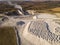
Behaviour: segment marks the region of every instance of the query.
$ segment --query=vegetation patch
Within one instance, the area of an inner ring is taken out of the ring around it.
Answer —
[[[0,45],[17,45],[16,37],[15,32],[13,27],[0,27]]]
[[[53,11],[60,11],[60,7],[55,8],[51,9]]]

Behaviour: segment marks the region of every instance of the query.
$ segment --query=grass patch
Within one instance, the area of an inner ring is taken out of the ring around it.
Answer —
[[[0,16],[0,18],[3,18],[3,16]]]
[[[60,7],[55,7],[57,8],[50,9],[53,11],[60,11]]]
[[[14,28],[10,27],[0,27],[0,45],[17,45],[17,43],[15,33]]]

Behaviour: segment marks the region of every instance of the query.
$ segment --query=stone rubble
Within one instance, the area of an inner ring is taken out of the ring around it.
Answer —
[[[32,21],[28,29],[28,31],[34,35],[40,37],[38,38],[42,38],[46,40],[52,44],[55,43],[60,43],[60,35],[57,35],[53,33],[49,30],[49,26],[48,23],[47,23],[43,21]]]

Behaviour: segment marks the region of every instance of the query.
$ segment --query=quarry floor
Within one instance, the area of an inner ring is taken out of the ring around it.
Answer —
[[[19,18],[17,17],[16,19],[15,17],[8,17],[8,20],[7,21],[5,20],[1,25],[3,27],[3,26],[15,26],[17,28],[18,31],[18,33],[20,37],[21,42],[20,43],[21,43],[21,45],[35,45],[35,44],[33,44],[33,42],[32,42],[33,40],[35,41],[34,39],[36,39],[36,38],[34,38],[35,36],[33,35],[32,36],[30,34],[26,35],[26,31],[28,26],[30,25],[28,23],[30,23],[31,21],[44,20],[45,21],[46,19],[33,19],[33,17],[28,17],[27,19],[26,17],[23,18],[23,17],[21,17]],[[43,43],[47,43],[48,45],[51,45],[47,42],[45,40],[41,39],[42,40],[41,45],[45,45]],[[22,25],[17,25],[17,22],[20,22],[21,21],[25,22],[25,24]],[[48,22],[49,23],[49,21],[51,21],[51,19],[47,20],[46,22]],[[56,25],[55,25],[51,28],[50,29],[54,28]],[[29,40],[30,38],[33,37],[31,40]],[[54,32],[54,30],[53,31],[52,30],[51,31]],[[52,25],[51,23],[50,25]],[[38,42],[38,40],[36,40]],[[36,44],[37,45],[37,43]],[[53,23],[54,24],[54,23]],[[31,36],[31,37],[30,36]],[[28,38],[27,38],[28,37]],[[38,38],[38,37],[37,38]],[[34,39],[33,38],[34,38]],[[45,41],[45,42],[44,42]],[[39,44],[38,45],[39,45]],[[45,44],[46,45],[46,44]]]

